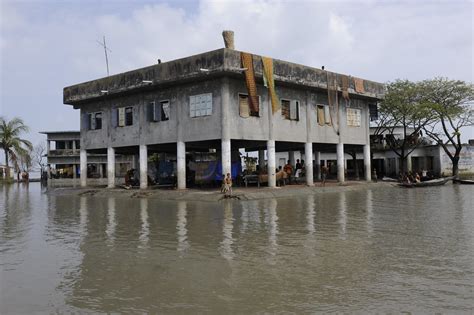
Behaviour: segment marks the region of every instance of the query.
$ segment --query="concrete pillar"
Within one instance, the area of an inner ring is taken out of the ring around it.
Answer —
[[[81,187],[86,187],[87,183],[87,152],[85,149],[81,149],[80,152],[80,183]]]
[[[344,166],[344,144],[341,142],[340,141],[337,145],[337,178],[339,183],[343,183],[345,181]]]
[[[275,141],[273,140],[268,140],[267,143],[267,154],[268,166],[267,170],[268,176],[268,186],[271,187],[276,187],[276,171],[275,150]]]
[[[320,165],[321,157],[321,153],[320,151],[316,151],[315,154],[315,160],[316,174],[316,178],[319,180],[321,180],[321,163]]]
[[[288,158],[290,161],[290,163],[294,168],[296,164],[295,159],[295,155],[294,153],[296,152],[292,151],[289,151],[288,154]]]
[[[186,152],[185,143],[181,141],[178,141],[177,144],[177,188],[180,189],[185,189],[186,187]]]
[[[50,153],[51,145],[51,141],[49,140],[47,140],[47,154],[49,157]]]
[[[222,173],[225,177],[227,173],[231,173],[231,140],[228,140],[222,139],[221,144],[221,151],[222,169]]]
[[[305,163],[306,179],[306,183],[309,187],[314,185],[313,178],[313,165],[312,161],[313,153],[312,143],[305,143]]]
[[[371,167],[370,150],[370,146],[371,145],[367,144],[363,146],[364,163],[365,173],[365,177],[366,181],[371,181]]]
[[[140,145],[139,148],[139,159],[140,179],[140,189],[146,189],[148,186],[148,163],[147,146],[145,145]]]
[[[259,150],[258,153],[258,164],[261,166],[259,167],[263,167],[265,159],[265,151],[263,150]]]
[[[406,166],[407,166],[406,168],[407,172],[411,172],[412,170],[412,159],[411,155],[408,155],[406,159]]]
[[[73,140],[72,143],[72,150],[74,154],[76,151],[76,140]]]
[[[115,186],[115,149],[112,147],[108,147],[107,150],[107,174],[108,188],[114,188]]]
[[[97,163],[96,166],[96,167],[98,170],[99,174],[99,178],[103,178],[104,176],[103,168],[101,163]]]
[[[73,171],[73,179],[75,180],[77,176],[76,174],[77,172],[77,165],[75,164],[72,165]]]

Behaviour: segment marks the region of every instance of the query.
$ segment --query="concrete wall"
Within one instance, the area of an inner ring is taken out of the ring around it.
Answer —
[[[334,127],[330,125],[320,126],[317,121],[317,105],[328,105],[327,93],[294,88],[287,86],[277,86],[277,92],[279,99],[292,100],[298,100],[300,105],[298,121],[290,120],[285,119],[281,114],[281,109],[273,115],[273,130],[275,141],[287,141],[303,143],[307,141],[307,114],[306,107],[310,105],[310,121],[311,125],[310,138],[314,143],[330,143],[334,144],[339,142],[339,138]],[[261,140],[267,140],[269,136],[269,120],[268,112],[271,107],[267,89],[261,84],[257,84],[257,91],[261,101],[259,117],[255,117],[241,118],[239,112],[239,93],[248,94],[244,80],[232,79],[230,82],[230,133],[232,139]],[[358,144],[362,145],[367,143],[368,139],[368,101],[353,98],[350,102],[350,107],[361,109],[361,127],[351,127],[347,126],[345,101],[341,102],[340,110],[342,114],[342,141],[345,143]]]
[[[195,141],[217,139],[221,138],[221,85],[222,79],[211,79],[211,80],[192,83],[186,83],[182,85],[153,91],[148,91],[142,94],[136,94],[114,98],[109,100],[96,101],[90,104],[81,106],[81,147],[87,150],[105,148],[109,146],[118,147],[135,146],[142,144],[173,143],[177,141],[178,133],[178,123],[181,127],[183,141]],[[212,92],[212,103],[213,107],[211,116],[196,117],[190,118],[189,96]],[[153,122],[149,120],[147,107],[150,101],[158,101],[170,100],[170,119],[167,121]],[[133,106],[133,126],[116,127],[114,111],[121,107],[128,107]],[[87,113],[102,112],[102,130],[87,130]]]

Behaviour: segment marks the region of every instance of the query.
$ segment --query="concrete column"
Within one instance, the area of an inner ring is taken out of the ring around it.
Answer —
[[[309,187],[314,185],[313,176],[313,165],[312,161],[313,153],[312,143],[305,143],[305,161],[306,179],[306,183]]]
[[[85,149],[81,149],[80,152],[80,183],[81,187],[86,187],[87,183],[87,152]]]
[[[321,163],[320,165],[321,157],[321,153],[320,151],[316,151],[315,153],[315,157],[316,177],[318,180],[321,180]]]
[[[265,159],[265,151],[263,150],[259,150],[258,153],[258,164],[261,166],[259,167],[263,167]]]
[[[340,141],[337,145],[337,178],[339,183],[343,183],[345,181],[344,166],[344,144],[341,142]]]
[[[180,189],[186,189],[186,152],[185,143],[181,141],[177,142],[177,188]]]
[[[371,181],[371,167],[370,150],[370,146],[371,145],[367,144],[363,146],[364,161],[365,175],[366,181]]]
[[[47,140],[47,154],[49,157],[50,153],[51,145],[51,141],[49,140]]]
[[[146,189],[148,186],[148,163],[147,146],[145,145],[140,145],[139,148],[139,159],[140,179],[140,189]]]
[[[295,167],[295,156],[294,151],[289,151],[288,154],[288,159],[290,160],[290,164],[294,167]]]
[[[72,167],[73,169],[73,179],[75,180],[77,176],[76,177],[77,169],[77,165],[75,164],[74,163]]]
[[[268,176],[268,186],[271,187],[276,187],[276,171],[275,150],[275,141],[273,140],[268,140],[267,143],[267,154],[268,166],[267,170]]]
[[[222,121],[221,150],[222,173],[225,177],[227,173],[231,173],[231,151],[230,128],[231,117],[230,114],[230,98],[229,83],[227,78],[225,78],[222,83],[221,90],[221,114],[222,116],[221,123]]]
[[[74,154],[76,150],[76,140],[73,140],[72,143],[72,150]]]
[[[406,166],[407,166],[406,168],[407,172],[413,171],[412,170],[412,159],[411,155],[408,155],[406,159]]]
[[[108,147],[107,150],[107,174],[108,188],[114,188],[115,186],[115,149],[112,147]]]
[[[101,163],[97,163],[96,166],[96,167],[98,170],[99,174],[99,178],[103,178],[104,176],[103,168]]]
[[[222,169],[222,173],[225,177],[227,173],[231,173],[231,140],[226,140],[222,139],[221,144],[221,151]]]
[[[395,156],[394,158],[394,162],[395,172],[396,176],[398,176],[401,170],[400,164],[400,160],[398,156]]]

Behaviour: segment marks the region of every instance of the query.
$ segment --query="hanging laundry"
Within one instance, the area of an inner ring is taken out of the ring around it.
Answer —
[[[241,52],[242,67],[248,69],[245,72],[245,76],[246,82],[249,98],[249,106],[251,111],[255,113],[259,113],[259,103],[255,78],[255,75],[253,65],[253,59],[252,54]]]
[[[354,78],[355,87],[355,91],[358,93],[363,93],[365,92],[364,85],[364,80],[359,78]]]
[[[339,75],[341,76],[342,86],[342,95],[345,100],[349,100],[349,94],[348,90],[349,86],[349,77],[346,75]]]
[[[272,108],[272,113],[274,113],[279,110],[279,104],[278,99],[275,88],[273,72],[273,60],[270,58],[266,57],[262,57],[263,71],[264,84],[269,90],[269,95],[271,100]]]

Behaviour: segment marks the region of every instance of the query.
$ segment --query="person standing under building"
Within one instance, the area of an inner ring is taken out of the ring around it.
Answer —
[[[230,198],[232,195],[232,178],[230,173],[227,173],[227,174],[224,180],[224,185],[223,190],[225,198]]]
[[[322,165],[321,168],[321,185],[324,186],[325,186],[325,184],[328,172],[329,171],[327,166],[326,165]]]
[[[293,168],[291,164],[290,165],[290,160],[288,160],[286,165],[284,166],[283,170],[287,175],[288,179],[288,183],[291,184],[292,180],[291,180],[293,173]]]

